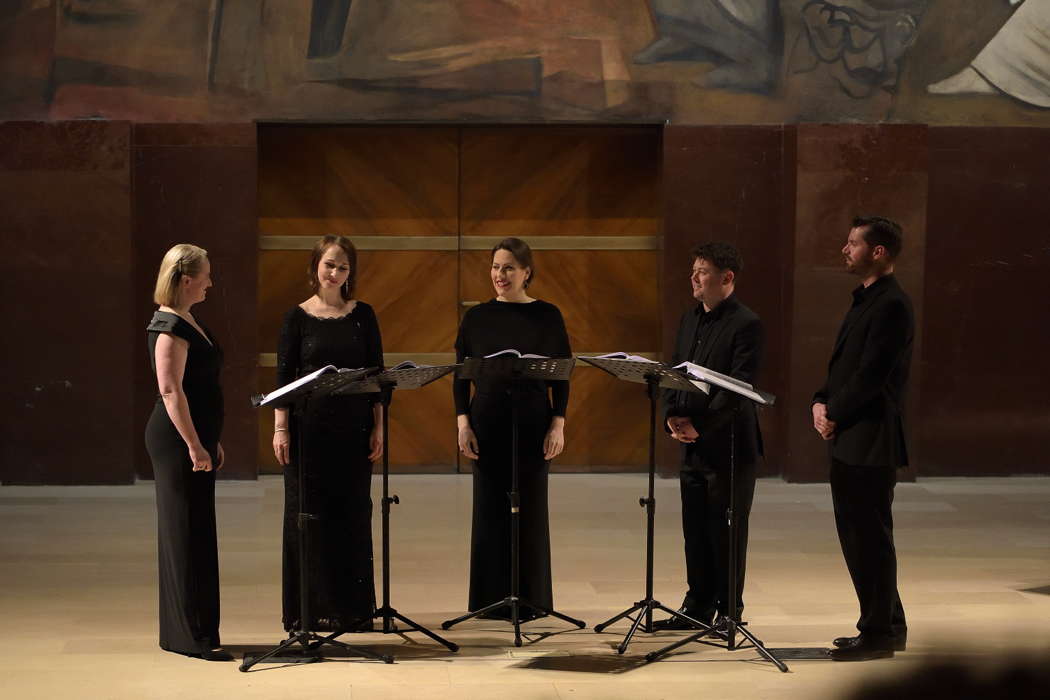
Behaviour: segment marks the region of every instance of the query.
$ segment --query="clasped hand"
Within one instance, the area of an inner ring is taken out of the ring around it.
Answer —
[[[699,434],[693,425],[689,417],[681,417],[673,416],[667,419],[667,424],[672,438],[686,444],[690,444],[696,442],[699,438]]]
[[[827,408],[826,404],[820,403],[814,403],[812,406],[813,424],[814,428],[825,441],[832,439],[836,428],[836,423],[827,418]]]

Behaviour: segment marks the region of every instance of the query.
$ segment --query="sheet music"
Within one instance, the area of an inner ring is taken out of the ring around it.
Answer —
[[[762,404],[768,404],[768,399],[756,391],[751,384],[700,366],[690,362],[683,362],[673,368],[682,370],[692,378],[701,382],[718,386],[747,397]]]
[[[547,356],[532,354],[524,354],[515,349],[506,349],[487,355],[483,358],[488,359],[508,355],[514,356],[523,359],[551,359]]]
[[[623,352],[614,352],[596,356],[594,356],[594,359],[601,359],[624,360],[628,361],[649,363],[656,364],[660,363],[638,355],[633,355]]]

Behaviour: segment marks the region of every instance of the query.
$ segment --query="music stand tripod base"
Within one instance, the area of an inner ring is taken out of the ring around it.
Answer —
[[[521,380],[568,380],[574,364],[572,358],[520,358],[503,356],[494,358],[467,358],[458,374],[460,378],[477,380],[482,377],[509,380],[511,384],[511,418],[512,424],[510,518],[511,540],[510,544],[511,556],[510,593],[502,599],[456,618],[443,622],[441,626],[444,631],[463,621],[481,616],[505,606],[510,608],[516,647],[522,647],[521,612],[524,607],[572,624],[581,629],[586,627],[586,623],[551,609],[536,604],[519,596],[520,574],[519,566],[520,540],[519,522],[521,506],[519,490],[517,388]]]
[[[270,650],[260,654],[245,654],[239,668],[240,672],[246,672],[256,664],[279,659],[286,663],[288,659],[293,659],[292,663],[311,663],[322,660],[321,647],[330,644],[357,656],[392,664],[394,660],[392,656],[377,653],[339,641],[335,638],[353,630],[339,630],[326,634],[300,629],[292,631],[289,637]],[[377,367],[337,373],[322,374],[288,392],[271,402],[252,400],[255,407],[292,408],[302,421],[311,398],[352,389],[352,385],[364,384],[369,376],[378,372]],[[298,514],[298,553],[300,605],[300,625],[307,624],[312,619],[309,609],[309,573],[307,569],[308,525],[319,518],[307,510],[306,488],[301,487],[299,491]],[[301,431],[297,446],[296,467],[300,484],[305,485],[304,456],[305,431]],[[296,645],[300,646],[300,652],[288,654]]]

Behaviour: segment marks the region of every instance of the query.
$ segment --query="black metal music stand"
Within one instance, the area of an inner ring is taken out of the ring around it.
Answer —
[[[389,417],[392,394],[395,389],[411,389],[420,388],[455,370],[459,365],[423,366],[390,369],[349,386],[336,393],[379,393],[383,408],[382,509],[382,566],[383,570],[382,589],[382,606],[375,611],[373,619],[382,618],[384,633],[397,633],[401,631],[393,623],[393,619],[397,619],[412,629],[422,633],[454,652],[460,650],[458,645],[443,638],[427,628],[401,614],[390,605],[390,514],[392,505],[401,503],[397,495],[389,496]]]
[[[519,522],[521,506],[519,488],[518,423],[518,390],[520,382],[527,380],[568,380],[575,362],[572,358],[519,358],[510,356],[487,358],[468,358],[457,373],[460,378],[478,380],[484,378],[510,381],[511,388],[512,452],[511,463],[511,490],[509,494],[511,553],[510,592],[506,597],[467,614],[442,623],[442,629],[446,630],[461,622],[506,606],[511,609],[511,619],[514,629],[514,644],[518,647],[522,646],[520,608],[525,607],[568,622],[582,629],[587,623],[520,597],[520,572],[519,568],[520,542]]]
[[[308,544],[307,525],[320,517],[307,511],[304,462],[306,434],[302,427],[307,407],[311,399],[339,392],[356,383],[364,384],[379,368],[366,369],[332,372],[320,375],[291,391],[271,400],[261,396],[252,397],[254,407],[292,408],[297,417],[300,428],[298,432],[296,464],[299,480],[298,511],[299,577],[300,608],[299,629],[291,631],[289,637],[270,650],[258,655],[246,653],[238,670],[246,672],[254,665],[264,661],[275,663],[309,663],[322,660],[322,656],[317,653],[324,645],[333,645],[355,654],[393,664],[393,657],[344,643],[335,638],[354,629],[338,630],[326,635],[309,630],[310,622],[308,589],[309,579],[307,550]],[[302,648],[297,653],[281,654],[297,644]]]
[[[774,664],[783,672],[788,672],[788,667],[764,645],[762,641],[746,628],[747,623],[740,620],[737,604],[737,575],[736,571],[737,521],[734,512],[735,494],[735,414],[730,423],[730,445],[729,500],[726,511],[728,540],[727,585],[729,599],[727,615],[722,616],[711,625],[702,625],[697,632],[670,645],[646,654],[645,661],[651,662],[682,646],[695,641],[733,651],[739,649],[754,648],[766,659]],[[760,405],[772,406],[775,401],[775,396],[754,389],[750,384],[694,364],[694,369],[698,372],[695,376],[683,375],[689,378],[707,383],[739,395]],[[750,642],[750,646],[737,645],[736,640],[737,631]],[[708,641],[705,637],[725,639],[725,644]]]
[[[580,360],[599,368],[621,380],[646,384],[650,410],[649,443],[648,496],[639,499],[639,504],[647,510],[645,597],[627,609],[606,621],[594,626],[595,632],[600,633],[608,626],[626,617],[632,621],[632,625],[617,649],[619,654],[623,654],[637,631],[644,623],[643,632],[652,633],[652,610],[661,610],[676,618],[680,618],[701,629],[709,626],[662,604],[653,598],[655,508],[656,502],[654,489],[655,477],[655,440],[657,421],[657,407],[660,388],[697,392],[703,391],[679,372],[661,363],[608,358],[580,356]],[[637,617],[630,617],[637,612]]]

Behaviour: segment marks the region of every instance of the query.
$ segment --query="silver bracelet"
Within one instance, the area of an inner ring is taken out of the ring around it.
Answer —
[[[288,429],[286,428],[275,428],[274,431],[275,433],[280,432],[288,432]]]

